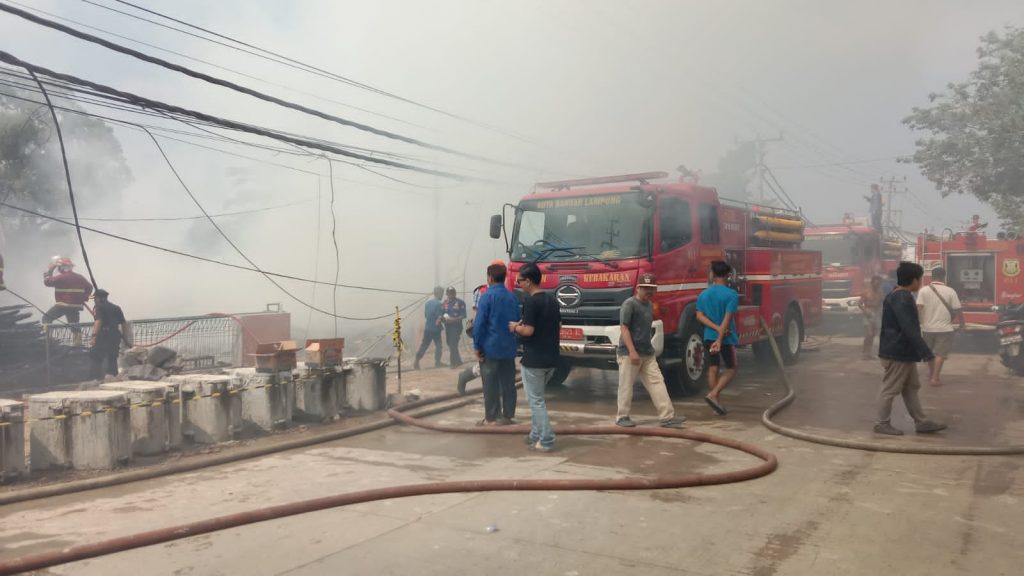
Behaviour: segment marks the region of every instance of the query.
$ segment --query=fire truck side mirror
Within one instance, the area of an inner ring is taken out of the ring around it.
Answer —
[[[497,239],[501,238],[501,236],[503,221],[502,215],[498,214],[491,216],[490,220],[489,229],[489,234],[492,239]]]

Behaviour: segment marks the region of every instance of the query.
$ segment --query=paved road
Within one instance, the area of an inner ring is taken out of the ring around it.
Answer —
[[[676,402],[691,427],[754,442],[777,453],[782,464],[777,472],[767,478],[743,484],[654,492],[534,492],[431,496],[360,505],[221,532],[52,569],[53,574],[400,574],[404,575],[499,574],[791,575],[870,574],[1019,574],[1024,558],[1019,531],[1024,522],[1024,457],[931,457],[862,452],[815,445],[774,435],[758,424],[759,413],[782,394],[769,373],[755,374],[750,363],[724,399],[731,410],[727,418],[714,417],[699,398]],[[560,450],[547,456],[526,452],[518,438],[442,434],[399,427],[316,447],[152,481],[0,508],[0,559],[256,507],[370,487],[450,479],[612,477],[683,470],[699,472],[731,470],[755,463],[750,456],[713,446],[646,438],[578,437],[559,439]],[[952,425],[947,434],[934,438],[903,437],[899,442],[967,444],[1024,443],[1024,393],[1020,379],[1008,377],[992,357],[960,355],[950,362],[945,387],[923,391],[926,411]],[[860,361],[855,339],[835,339],[819,352],[807,354],[792,374],[802,393],[794,408],[780,417],[782,423],[841,436],[871,438],[872,401],[879,381],[877,363]],[[550,398],[554,417],[560,423],[609,423],[614,411],[614,375],[584,370]],[[450,371],[426,371],[409,377],[407,385],[444,390],[455,374]],[[480,417],[480,406],[470,406],[436,418],[468,424]],[[639,393],[635,404],[639,420],[654,420],[651,403]],[[901,407],[893,423],[910,430]]]

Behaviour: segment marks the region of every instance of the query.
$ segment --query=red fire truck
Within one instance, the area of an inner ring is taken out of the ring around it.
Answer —
[[[671,392],[694,393],[707,384],[702,326],[696,320],[695,302],[700,292],[708,285],[710,261],[727,259],[735,269],[734,287],[741,293],[741,307],[736,319],[741,345],[752,345],[760,358],[768,358],[771,350],[761,331],[758,316],[763,316],[769,323],[788,363],[798,360],[807,327],[821,319],[821,253],[801,250],[803,223],[800,213],[722,200],[714,189],[686,182],[665,181],[664,171],[617,176],[543,183],[511,209],[512,220],[496,214],[491,220],[491,237],[498,238],[504,234],[510,258],[509,286],[525,262],[538,262],[543,275],[543,288],[553,292],[562,310],[561,350],[565,363],[555,378],[562,381],[573,366],[614,369],[619,333],[619,308],[633,293],[639,273],[653,272],[660,283],[655,299],[654,345]]]
[[[928,272],[939,265],[947,270],[947,284],[956,290],[963,306],[966,322],[969,329],[980,330],[993,330],[998,320],[998,308],[1007,304],[1024,302],[1024,277],[1021,273],[1021,261],[1024,257],[1024,239],[1020,239],[1015,233],[998,233],[996,238],[989,238],[981,231],[955,233],[949,231],[942,235],[924,234],[919,237],[917,249],[917,259]]]
[[[860,294],[864,291],[873,275],[886,275],[896,268],[901,257],[902,245],[897,241],[884,239],[881,233],[872,227],[847,220],[842,224],[813,227],[806,230],[803,249],[821,251],[823,267],[823,309],[826,314],[843,315],[859,315]]]

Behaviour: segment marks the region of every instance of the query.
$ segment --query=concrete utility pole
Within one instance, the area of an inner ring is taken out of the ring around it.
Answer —
[[[434,216],[433,221],[434,227],[433,248],[434,270],[434,286],[440,286],[441,278],[441,256],[440,252],[441,232],[441,221],[440,198],[438,184],[438,177],[434,175],[433,192],[433,206]]]
[[[906,184],[906,177],[899,179],[891,176],[888,180],[884,178],[880,178],[880,183],[887,187],[884,190],[886,194],[885,217],[883,224],[883,229],[890,232],[901,230],[902,220],[902,210],[893,210],[893,202],[894,196],[910,192]],[[898,187],[897,184],[903,185]]]
[[[784,140],[781,131],[777,137],[773,138],[762,138],[758,133],[753,140],[738,141],[737,144],[753,143],[755,149],[756,171],[757,193],[757,201],[761,203],[765,202],[766,198],[765,193],[765,185],[766,179],[765,172],[765,154],[766,156],[765,144],[775,142],[780,142]]]

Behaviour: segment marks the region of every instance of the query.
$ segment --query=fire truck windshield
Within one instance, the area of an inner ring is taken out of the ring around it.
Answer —
[[[640,193],[631,193],[525,200],[520,203],[513,233],[511,259],[516,260],[611,260],[644,257],[648,252],[651,209],[640,205]]]
[[[853,235],[833,234],[824,234],[820,235],[807,235],[802,245],[802,249],[810,251],[820,251],[822,255],[822,264],[827,265],[836,265],[847,266],[856,265],[859,257],[857,237]]]

